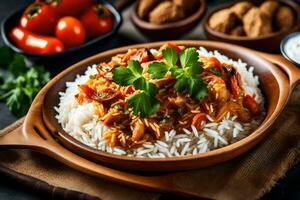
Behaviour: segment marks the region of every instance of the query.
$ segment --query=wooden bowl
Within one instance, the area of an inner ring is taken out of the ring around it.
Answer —
[[[142,44],[124,47],[104,52],[84,60],[63,71],[48,83],[41,91],[36,98],[30,110],[25,122],[25,133],[34,131],[46,138],[53,137],[57,139],[63,146],[74,153],[92,161],[115,168],[121,169],[143,171],[174,171],[194,169],[208,166],[234,158],[240,155],[250,149],[262,140],[268,133],[267,131],[282,111],[294,86],[300,81],[300,70],[281,56],[266,54],[258,52],[241,47],[225,43],[204,41],[173,41],[180,45],[196,47],[202,46],[210,50],[218,50],[222,53],[234,59],[241,59],[254,67],[255,74],[259,76],[261,84],[261,88],[265,97],[265,102],[266,116],[262,123],[253,133],[241,140],[231,145],[205,153],[191,156],[164,158],[141,158],[121,156],[104,152],[90,147],[78,141],[65,132],[57,121],[54,106],[57,106],[59,101],[59,92],[64,91],[66,82],[74,80],[77,74],[81,74],[85,71],[87,67],[93,64],[110,60],[111,57],[117,54],[126,52],[129,48],[142,48],[146,46],[149,48],[158,48],[166,42],[161,42]],[[61,150],[54,152],[50,150],[56,157],[65,159],[66,155],[62,153],[64,148],[60,148]],[[74,165],[80,165],[78,158],[69,154],[68,160]],[[44,151],[48,151],[53,147],[44,147]],[[281,71],[279,67],[286,72],[286,74]],[[278,68],[273,63],[279,66]],[[51,132],[52,136],[49,136]]]
[[[204,15],[206,8],[206,1],[204,0],[199,0],[199,3],[198,8],[193,14],[186,18],[182,20],[170,23],[162,24],[161,25],[153,24],[142,19],[137,15],[137,9],[138,3],[135,4],[135,7],[133,12],[131,12],[131,19],[136,28],[143,34],[148,38],[152,40],[164,40],[177,39],[182,35],[187,32],[192,30],[200,21],[200,18]]]
[[[295,18],[295,25],[291,28],[275,32],[267,35],[251,38],[244,36],[233,36],[213,30],[209,25],[209,20],[212,15],[217,11],[233,6],[236,3],[225,4],[218,7],[209,13],[206,17],[204,21],[204,29],[208,39],[216,41],[220,41],[235,44],[253,49],[268,52],[279,52],[280,43],[284,37],[291,33],[300,30],[300,8],[296,3],[292,1],[278,0],[282,5],[290,6],[294,12]]]

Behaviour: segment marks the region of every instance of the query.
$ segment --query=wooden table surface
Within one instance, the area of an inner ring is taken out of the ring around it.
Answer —
[[[285,178],[279,181],[278,185],[273,188],[271,192],[265,195],[263,199],[300,199],[300,163],[297,165],[288,172]],[[129,15],[131,8],[124,10],[123,14],[124,21],[119,33],[106,47],[108,49],[129,44],[140,43],[145,42],[148,40],[136,30],[133,26],[129,18]],[[23,189],[21,185],[14,185],[14,183],[4,179],[0,178],[0,199],[13,200],[34,200],[41,199],[41,197],[29,191]],[[31,2],[31,0],[0,0],[0,22],[6,16],[13,11]],[[2,103],[0,103],[0,130],[17,119],[12,115],[11,115],[6,106]],[[188,34],[183,37],[183,39],[195,39],[200,40],[205,38],[202,27],[202,23],[199,23],[197,27]],[[73,60],[69,60],[66,62],[60,65],[60,68],[53,68],[52,71],[53,74],[57,73],[59,70],[72,64],[78,61],[79,58]],[[221,3],[227,2],[230,0],[208,0],[208,10]],[[169,199],[172,197],[168,195],[163,195],[160,199]],[[87,52],[87,54],[92,55],[97,52]],[[86,57],[88,55],[82,55],[82,57]],[[300,0],[296,0],[299,4]],[[110,0],[110,2],[115,2],[112,0]],[[2,41],[0,38],[0,44]],[[177,197],[179,199],[183,198]]]

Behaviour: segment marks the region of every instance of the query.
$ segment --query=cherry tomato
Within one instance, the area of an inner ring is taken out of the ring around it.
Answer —
[[[252,115],[256,116],[261,114],[261,109],[259,105],[255,100],[254,98],[249,95],[245,95],[247,96],[244,96],[243,101],[244,108],[245,106],[250,111]]]
[[[112,30],[113,24],[114,22],[111,14],[109,10],[102,4],[98,4],[92,7],[80,17],[80,20],[85,28],[87,32],[88,37],[92,38],[97,37],[106,33]]]
[[[210,57],[208,61],[209,65],[213,67],[217,67],[215,68],[221,69],[222,67],[222,65],[220,61],[215,57]]]
[[[199,113],[197,114],[193,117],[192,124],[193,125],[198,129],[202,128],[201,127],[201,124],[202,122],[207,120],[206,114],[204,113]]]
[[[73,17],[62,17],[57,24],[56,29],[56,37],[62,41],[67,48],[70,48],[78,46],[84,43],[86,37],[86,33],[84,28],[80,21]]]
[[[39,0],[37,1],[44,2],[45,2],[53,7],[60,16],[79,16],[93,5],[93,0]]]
[[[45,54],[57,53],[62,51],[64,50],[64,46],[62,42],[56,38],[55,37],[45,36],[38,35],[30,32],[20,27],[15,27],[10,33],[10,37],[15,44],[22,49],[28,52],[34,53]]]
[[[87,85],[85,84],[79,86],[80,90],[89,98],[92,98],[94,96],[95,92],[94,90]]]
[[[27,8],[23,14],[23,15],[20,20],[20,26],[25,29],[34,33],[44,35],[53,34],[55,29],[55,26],[58,20],[58,16],[52,7],[46,4],[40,3],[33,3]]]
[[[232,76],[230,79],[230,85],[231,93],[234,97],[235,98],[237,99],[239,95],[238,92],[239,91],[238,88],[238,84],[237,80],[235,76]]]

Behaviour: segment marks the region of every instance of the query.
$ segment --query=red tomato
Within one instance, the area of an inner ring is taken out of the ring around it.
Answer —
[[[53,34],[55,29],[55,26],[58,20],[58,16],[52,7],[46,4],[40,3],[33,3],[27,8],[23,14],[23,15],[20,20],[20,26],[25,29],[34,33],[45,35],[49,34]]]
[[[94,90],[87,85],[85,84],[79,86],[81,90],[88,98],[92,98],[94,96],[95,92]]]
[[[53,7],[60,16],[79,16],[93,5],[93,0],[39,0],[37,1],[45,2]]]
[[[230,86],[231,92],[234,97],[235,98],[237,99],[239,95],[238,93],[239,89],[238,88],[238,84],[237,80],[235,76],[232,76],[230,79]]]
[[[208,61],[208,63],[212,66],[217,68],[220,69],[222,68],[222,65],[220,61],[215,57],[210,57]]]
[[[55,37],[45,36],[38,35],[30,32],[22,28],[19,27],[15,27],[10,33],[10,37],[15,44],[19,47],[25,51],[33,53],[46,54],[56,53],[60,52],[64,50],[64,46],[62,42],[56,38]]]
[[[249,95],[245,95],[247,96],[244,96],[243,103],[244,107],[246,107],[251,113],[251,114],[255,116],[260,115],[261,111],[261,109],[259,105],[255,100],[254,98]]]
[[[73,17],[62,17],[57,24],[56,29],[56,37],[62,41],[67,48],[70,48],[78,46],[84,43],[86,37],[86,33],[84,28],[80,21]]]
[[[192,124],[193,125],[198,129],[202,128],[201,127],[201,125],[202,121],[206,121],[207,119],[206,114],[204,113],[199,113],[197,114],[193,117]]]
[[[80,20],[85,28],[87,32],[88,37],[92,38],[97,37],[106,33],[112,30],[113,24],[114,22],[110,12],[103,4],[98,4],[92,7],[80,17]]]

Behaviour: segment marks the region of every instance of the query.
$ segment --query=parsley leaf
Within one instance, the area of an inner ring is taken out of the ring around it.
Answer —
[[[125,67],[118,67],[113,70],[113,81],[118,84],[122,86],[124,86],[131,85],[135,79],[136,78],[133,74],[129,68]]]
[[[27,112],[34,98],[42,87],[50,80],[50,73],[45,70],[42,66],[32,66],[32,68],[26,68],[28,71],[24,72],[17,71],[17,75],[13,72],[14,76],[7,79],[4,82],[0,87],[0,101],[5,102],[9,109],[15,116],[20,117],[24,116]],[[13,62],[19,62],[14,60]]]
[[[139,62],[135,60],[130,60],[129,59],[127,68],[129,68],[135,77],[137,77],[141,76],[143,70]]]
[[[168,71],[169,71],[169,67],[165,64],[162,62],[154,62],[150,64],[149,64],[148,68],[148,72],[150,73],[152,79],[159,79],[163,78]]]
[[[143,77],[141,77],[139,78],[134,81],[134,85],[135,89],[142,90],[143,90],[148,94],[150,95],[148,96],[154,96],[158,93],[158,89],[155,84],[152,83],[148,81]]]
[[[198,58],[199,54],[197,52],[195,48],[188,48],[186,49],[182,52],[180,54],[180,61],[182,68],[193,68],[199,66]]]
[[[188,80],[188,92],[191,96],[193,98],[199,100],[203,99],[206,96],[207,92],[207,88],[201,77],[200,77],[196,75],[192,75],[194,76],[190,76]]]
[[[188,87],[189,82],[188,81],[188,77],[184,75],[179,75],[181,76],[176,77],[177,79],[175,84],[174,87],[176,91],[181,92],[185,91]]]
[[[218,69],[216,68],[211,68],[210,71],[211,72],[215,75],[220,77],[222,75]]]
[[[122,86],[125,86],[132,85],[135,80],[141,77],[142,71],[143,70],[139,63],[137,61],[133,60],[129,60],[128,62],[128,66],[126,67],[118,67],[113,70],[113,81],[118,84]]]
[[[142,117],[150,116],[159,110],[160,105],[159,101],[154,97],[158,93],[158,89],[156,85],[152,83],[143,76],[142,73],[143,70],[139,62],[132,60],[128,60],[128,67],[118,67],[113,70],[113,80],[118,84],[123,86],[132,85],[134,86],[136,90],[141,90],[136,92],[128,98],[128,102],[130,107],[132,107],[135,115],[139,115]],[[155,67],[151,69],[153,70],[159,69]]]
[[[176,50],[173,48],[167,48],[163,50],[162,53],[163,56],[167,63],[170,67],[175,67],[178,59],[178,56]]]
[[[146,117],[151,115],[158,111],[160,107],[160,102],[156,99],[155,98],[150,96],[144,92],[140,92],[142,93],[138,93],[134,94],[128,98],[128,102],[129,106],[133,108],[133,113],[134,115],[138,115],[142,117]]]

